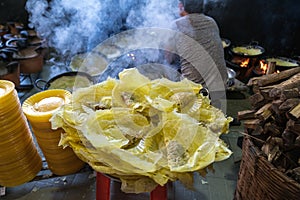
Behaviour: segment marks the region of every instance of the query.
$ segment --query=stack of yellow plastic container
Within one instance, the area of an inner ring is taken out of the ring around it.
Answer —
[[[63,129],[51,130],[51,124],[49,121],[55,111],[61,106],[66,103],[70,102],[71,93],[66,90],[58,89],[53,89],[40,92],[32,96],[25,100],[22,106],[24,112],[31,125],[32,130],[48,164],[49,169],[56,175],[65,175],[77,172],[83,167],[85,163],[79,159],[70,147],[64,149],[60,146],[58,146],[61,136],[63,133]]]
[[[42,167],[42,160],[36,148],[26,119],[22,110],[18,95],[15,89],[15,85],[11,81],[0,80],[0,154],[0,185],[10,187],[19,185],[27,182],[33,179]]]

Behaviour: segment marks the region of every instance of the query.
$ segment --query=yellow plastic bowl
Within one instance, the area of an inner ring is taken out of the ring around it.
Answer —
[[[15,86],[13,82],[5,80],[0,80],[0,104],[3,105],[5,101],[7,104],[7,100],[9,100],[11,95],[12,95],[15,89]]]
[[[64,104],[69,103],[71,98],[71,94],[69,91],[61,89],[50,89],[52,90],[48,90],[40,92],[26,99],[22,105],[22,109],[30,123],[39,122],[49,122],[49,120],[52,116],[53,113],[59,109],[59,107],[52,110],[50,110],[43,112],[35,110],[34,107],[35,104],[38,103],[44,99],[52,97],[58,97],[63,99],[64,103]]]
[[[34,153],[32,158],[31,158],[30,162],[24,162],[26,161],[19,163],[24,166],[23,167],[19,167],[19,169],[15,166],[11,168],[7,168],[6,172],[5,174],[1,174],[0,179],[0,185],[8,187],[12,187],[20,185],[29,181],[33,179],[36,175],[42,168],[42,160],[38,153]]]

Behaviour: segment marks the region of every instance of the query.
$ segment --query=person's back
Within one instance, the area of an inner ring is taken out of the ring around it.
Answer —
[[[183,0],[184,11],[182,8],[182,17],[174,21],[171,28],[179,32],[173,40],[174,44],[172,45],[175,50],[173,49],[176,54],[180,56],[180,63],[182,75],[187,78],[197,83],[200,83],[207,86],[211,86],[217,81],[225,84],[227,80],[227,72],[222,43],[218,27],[214,19],[201,13],[203,4],[201,0]]]
[[[207,58],[202,51],[197,53],[202,56],[196,56],[193,52],[195,44],[191,44],[192,41],[187,41],[186,38],[177,39],[176,44],[176,50],[178,54],[182,58],[180,61],[182,74],[189,79],[195,82],[204,84],[204,78],[205,80],[205,84],[208,85],[213,81],[215,81],[215,70],[211,69],[214,64],[216,65],[224,82],[227,80],[227,74],[225,61],[224,57],[224,53],[221,40],[216,22],[211,18],[202,14],[190,14],[176,20],[174,23],[175,27],[172,27],[176,30],[190,37],[201,45],[211,58]],[[210,63],[209,59],[213,59],[214,63]],[[193,64],[191,63],[197,63],[197,65]],[[206,70],[202,69],[206,67]]]

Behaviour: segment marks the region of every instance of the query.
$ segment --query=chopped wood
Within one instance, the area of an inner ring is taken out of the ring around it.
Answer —
[[[263,99],[270,101],[275,99],[271,97],[270,98],[269,93],[270,89],[262,89],[258,92],[265,98]]]
[[[297,119],[300,117],[300,103],[292,109],[289,113],[291,115]]]
[[[283,145],[283,141],[282,138],[276,137],[269,137],[266,141],[266,143],[262,146],[261,150],[267,155],[268,159],[268,161],[273,162],[274,159],[279,157],[281,154],[281,150],[280,150]]]
[[[260,93],[260,87],[256,85],[253,85],[252,87],[252,91],[255,93]]]
[[[286,129],[300,136],[300,124],[298,121],[298,123],[295,121],[291,119],[286,123]]]
[[[250,79],[249,83],[248,81],[248,86],[251,86],[256,85],[261,87],[264,86],[281,81],[285,79],[287,79],[292,76],[300,72],[300,68],[298,67],[294,68],[288,70],[285,70],[279,73],[275,73],[262,76],[257,78],[253,81]]]
[[[279,107],[279,109],[282,113],[285,112],[289,111],[289,110],[294,108],[300,103],[300,99],[298,98],[290,98],[292,99],[288,99],[282,103]]]
[[[264,100],[264,99],[263,95],[262,95],[258,93],[254,94],[249,97],[250,103],[254,106],[258,104],[260,102]]]
[[[280,97],[281,94],[283,90],[295,88],[300,87],[300,73],[296,73],[298,74],[292,76],[292,77],[287,80],[280,83],[281,84],[273,85],[273,87],[270,91],[269,95],[271,96],[269,97]]]
[[[286,128],[282,134],[282,137],[284,145],[287,149],[288,149],[294,146],[294,143],[296,138],[296,134],[295,134],[287,129]]]
[[[267,134],[275,137],[280,136],[281,136],[281,134],[284,128],[282,128],[275,124],[275,122],[271,123],[272,122],[269,122],[265,124],[264,127],[264,134]]]
[[[297,88],[293,88],[291,89],[283,90],[281,93],[280,99],[283,100],[287,100],[285,99],[300,97],[299,89]]]
[[[249,86],[258,86],[258,85],[257,81],[262,77],[254,77],[250,79],[247,84]]]
[[[273,115],[272,116],[273,120],[277,122],[275,123],[279,126],[283,126],[282,127],[286,126],[286,123],[288,120],[287,116],[283,113],[281,114],[277,114],[277,113]]]
[[[256,129],[251,132],[251,135],[256,136],[263,134],[264,130],[262,126],[257,126]]]
[[[250,120],[245,120],[244,123],[244,127],[246,128],[255,130],[256,128],[262,124],[261,120],[257,119],[248,119]]]
[[[245,110],[243,111],[239,111],[237,114],[237,118],[239,121],[248,119],[252,119],[255,118],[255,112],[257,111],[253,110]]]
[[[284,102],[283,101],[279,99],[277,100],[272,101],[272,106],[271,107],[272,109],[275,113],[280,114],[281,112],[280,108],[279,110],[280,105]]]
[[[270,101],[264,99],[264,100],[259,102],[255,104],[253,104],[251,105],[253,110],[258,110],[262,107],[268,103],[270,103]]]
[[[273,74],[275,72],[276,68],[276,62],[268,62],[268,67],[266,72],[267,76],[269,74]]]
[[[255,114],[256,118],[261,119],[259,120],[264,121],[268,119],[272,114],[271,109],[272,103],[268,103],[266,104],[258,110]]]

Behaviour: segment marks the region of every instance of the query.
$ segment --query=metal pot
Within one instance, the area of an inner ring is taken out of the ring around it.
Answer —
[[[49,88],[54,81],[60,78],[67,76],[81,76],[86,77],[93,85],[94,81],[94,80],[92,76],[87,73],[83,72],[73,71],[69,72],[65,72],[60,74],[53,77],[47,81],[41,79],[37,79],[35,82],[35,86],[39,89],[41,90],[45,90],[49,89]],[[60,88],[63,89],[65,88]]]

